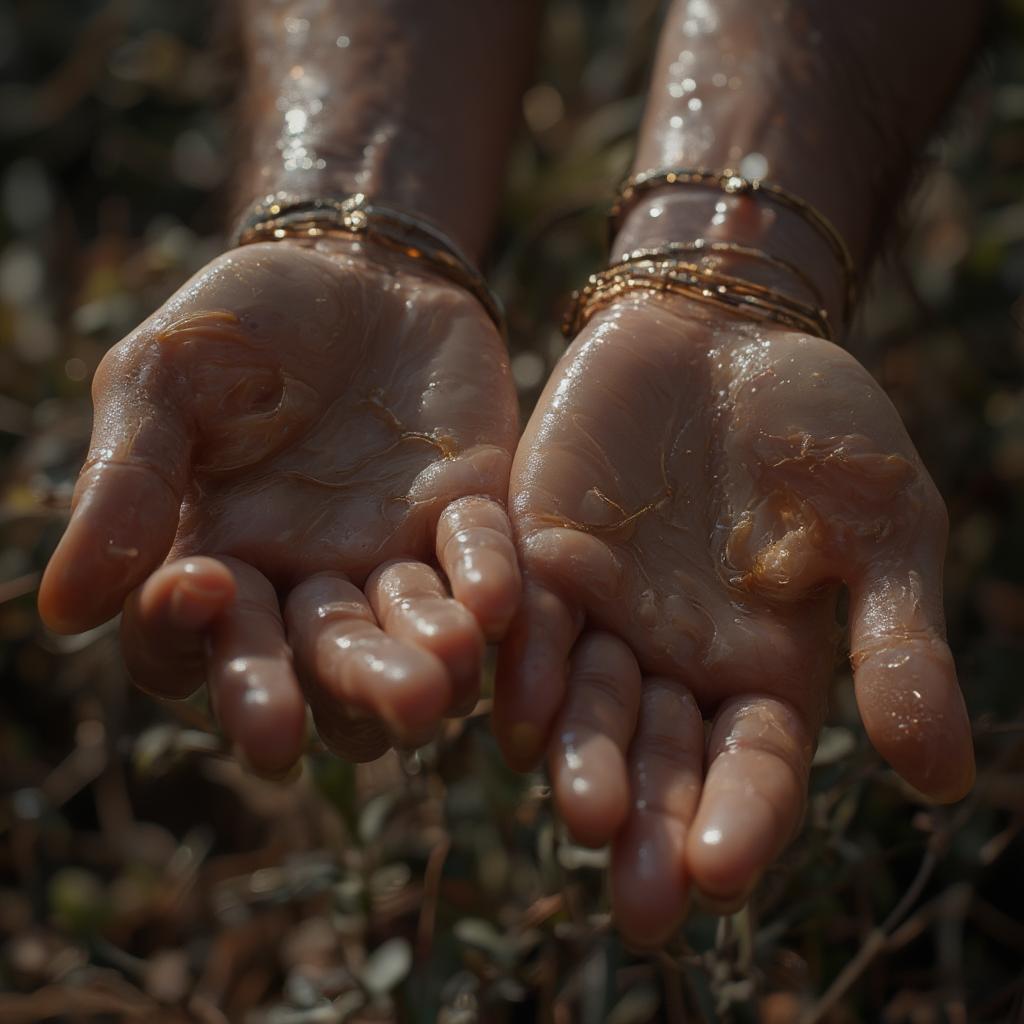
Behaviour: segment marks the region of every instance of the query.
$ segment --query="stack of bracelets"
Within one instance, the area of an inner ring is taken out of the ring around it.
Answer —
[[[796,265],[761,249],[732,242],[698,239],[631,251],[607,269],[594,274],[574,294],[561,328],[568,338],[575,336],[597,311],[629,292],[668,293],[833,340],[834,330],[819,287]],[[370,201],[361,193],[339,196],[298,197],[286,194],[270,195],[253,207],[236,232],[233,244],[240,245],[267,240],[339,238],[368,241],[426,265],[475,296],[502,334],[505,327],[500,303],[479,271],[444,234],[433,225],[400,210]],[[717,171],[699,168],[649,170],[630,177],[619,188],[609,216],[613,235],[637,199],[651,190],[668,185],[693,185],[718,189],[726,194],[760,196],[799,215],[829,246],[844,274],[843,321],[848,318],[856,296],[855,270],[849,249],[833,225],[809,203],[773,183],[743,177],[731,170]],[[808,303],[773,287],[723,272],[718,267],[722,256],[751,260],[788,273],[814,300]]]
[[[266,197],[252,207],[234,234],[233,245],[239,246],[257,242],[287,239],[311,240],[338,238],[354,241],[368,241],[414,261],[421,261],[448,280],[465,289],[477,299],[500,332],[504,333],[504,319],[500,302],[488,286],[484,277],[454,243],[434,225],[400,210],[369,201],[363,193],[334,196],[300,197],[285,193],[278,193]]]
[[[596,312],[628,292],[670,293],[750,317],[833,339],[833,328],[819,288],[806,273],[792,263],[758,248],[727,242],[698,239],[635,250],[601,272],[592,275],[584,286],[575,292],[561,329],[568,338],[575,336]],[[631,176],[620,186],[610,213],[611,234],[617,230],[637,199],[648,191],[668,185],[693,185],[714,188],[727,194],[761,196],[798,214],[828,244],[844,274],[843,321],[848,318],[856,297],[855,267],[848,248],[834,226],[810,204],[779,186],[757,179],[747,179],[732,170],[716,171],[698,168],[650,170]],[[759,284],[722,272],[715,265],[723,254],[757,261],[788,272],[815,300],[804,302],[768,285]]]

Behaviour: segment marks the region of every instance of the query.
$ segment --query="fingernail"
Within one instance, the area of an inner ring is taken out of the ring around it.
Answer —
[[[193,631],[206,627],[224,607],[226,592],[223,582],[210,580],[207,576],[184,577],[176,582],[169,603],[169,614],[174,625],[182,629]]]

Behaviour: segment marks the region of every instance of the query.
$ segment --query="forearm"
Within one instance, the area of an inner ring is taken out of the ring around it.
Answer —
[[[249,128],[247,149],[239,178],[243,204],[280,190],[305,195],[359,192],[434,221],[474,258],[480,256],[497,206],[504,160],[515,124],[536,30],[537,6],[534,0],[452,0],[441,5],[414,0],[352,0],[269,2],[265,0],[242,0],[247,67],[243,112]]]
[[[634,169],[674,166],[740,169],[740,174],[772,180],[815,206],[833,223],[849,246],[858,271],[864,272],[921,148],[975,55],[987,5],[959,0],[871,0],[856,4],[817,0],[678,0],[670,8],[662,35]],[[780,256],[797,255],[813,274],[833,313],[842,305],[841,275],[823,241],[792,212],[699,188],[675,188],[649,196],[632,208],[616,243],[614,252],[700,236],[757,245]]]

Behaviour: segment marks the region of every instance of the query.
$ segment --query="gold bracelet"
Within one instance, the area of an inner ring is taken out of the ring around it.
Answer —
[[[661,246],[637,249],[623,255],[616,263],[629,262],[648,257],[671,257],[686,254],[704,258],[713,254],[727,254],[755,260],[784,271],[795,277],[805,289],[813,295],[818,306],[822,307],[822,314],[827,317],[827,312],[824,308],[824,300],[820,288],[808,274],[794,263],[758,248],[728,241],[712,240],[699,237],[690,241],[668,243]]]
[[[609,213],[609,223],[612,236],[617,232],[626,214],[640,197],[649,191],[668,185],[691,185],[713,188],[730,195],[761,196],[797,214],[818,233],[834,254],[844,276],[844,300],[842,319],[844,323],[849,319],[856,300],[857,290],[856,271],[849,247],[833,224],[809,202],[776,184],[758,178],[748,179],[732,169],[715,170],[699,168],[662,168],[645,170],[625,179],[619,187]]]
[[[596,312],[623,295],[633,291],[675,294],[763,322],[772,322],[797,330],[827,338],[831,337],[830,324],[821,315],[823,311],[794,299],[773,288],[756,284],[675,258],[655,257],[638,258],[617,264],[591,276],[582,288],[573,293],[570,306],[562,325],[563,334],[569,339],[579,332]]]
[[[793,263],[759,249],[735,243],[698,238],[688,242],[670,243],[656,247],[636,249],[624,255],[614,266],[654,260],[678,262],[679,267],[706,275],[712,272],[717,274],[719,280],[734,291],[755,293],[770,298],[777,304],[791,307],[799,316],[815,324],[817,334],[834,341],[830,317],[819,288],[809,276]],[[728,274],[714,267],[682,260],[683,255],[699,258],[718,253],[724,253],[754,259],[793,275],[802,286],[814,296],[816,305],[811,305],[792,298],[779,289]]]
[[[277,193],[266,197],[254,205],[243,219],[232,237],[233,245],[240,246],[257,242],[295,238],[302,239],[341,238],[357,241],[369,241],[409,259],[426,263],[446,279],[465,289],[477,299],[503,336],[505,332],[504,317],[500,301],[487,284],[483,276],[452,240],[432,224],[398,209],[369,201],[364,193],[335,196],[302,197],[287,193]]]

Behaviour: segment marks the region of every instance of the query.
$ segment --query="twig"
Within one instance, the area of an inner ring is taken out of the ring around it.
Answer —
[[[417,932],[417,955],[423,962],[429,957],[435,928],[441,879],[445,861],[451,847],[451,838],[446,834],[431,851],[424,872],[421,912],[419,918]]]
[[[855,956],[850,960],[821,997],[799,1020],[800,1024],[818,1024],[833,1008],[858,979],[878,954],[888,946],[891,934],[905,918],[920,897],[953,836],[966,822],[974,810],[977,801],[977,797],[965,802],[940,831],[936,832],[929,841],[914,879],[881,926],[870,931]]]
[[[34,591],[37,587],[41,576],[38,572],[31,572],[0,584],[0,604],[19,598]]]

